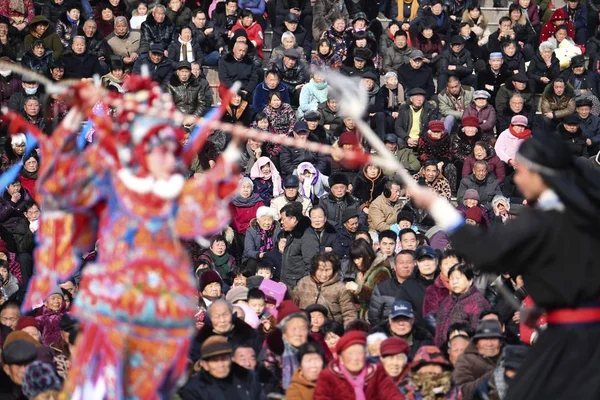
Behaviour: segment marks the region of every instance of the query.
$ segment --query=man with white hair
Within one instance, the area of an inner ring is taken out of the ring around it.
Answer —
[[[120,57],[127,68],[131,68],[139,56],[139,50],[141,42],[141,35],[139,31],[131,31],[126,17],[120,16],[115,18],[114,23],[114,31],[106,37],[105,41],[113,55]]]

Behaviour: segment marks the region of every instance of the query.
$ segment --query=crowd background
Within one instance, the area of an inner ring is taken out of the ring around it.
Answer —
[[[91,80],[97,74],[106,90],[124,93],[124,77],[148,67],[151,77],[173,96],[177,109],[191,116],[183,122],[187,131],[220,100],[216,88],[241,82],[241,89],[228,105],[222,120],[293,138],[300,144],[311,141],[332,145],[331,156],[249,139],[241,145],[240,184],[230,204],[231,226],[211,239],[208,248],[186,241],[198,283],[197,335],[189,355],[189,373],[176,397],[183,399],[259,399],[285,396],[290,399],[503,399],[527,351],[545,324],[544,317],[527,325],[521,319],[520,306],[533,306],[521,276],[485,274],[453,250],[449,236],[406,196],[403,181],[372,164],[358,167],[343,162],[344,150],[372,151],[353,119],[339,116],[337,100],[321,70],[334,70],[355,78],[368,94],[369,102],[363,117],[414,179],[452,201],[468,223],[487,229],[513,221],[527,204],[513,182],[516,149],[531,137],[559,136],[575,155],[600,168],[600,34],[599,1],[569,1],[563,6],[544,0],[493,1],[493,5],[467,0],[172,0],[161,3],[123,0],[7,0],[0,3],[0,61],[21,65],[55,81]],[[0,169],[23,165],[18,179],[4,189],[0,201],[0,341],[2,348],[0,399],[46,399],[56,395],[67,373],[80,325],[68,314],[80,281],[80,272],[57,287],[42,306],[21,316],[20,306],[35,268],[33,254],[41,209],[34,202],[39,159],[35,152],[25,158],[26,135],[8,136],[2,126]],[[46,94],[43,85],[6,67],[0,68],[0,106],[17,111],[49,136],[69,110],[60,96]],[[209,170],[232,138],[228,132],[215,130],[186,172],[190,180]],[[82,261],[82,268],[97,256],[94,249]]]

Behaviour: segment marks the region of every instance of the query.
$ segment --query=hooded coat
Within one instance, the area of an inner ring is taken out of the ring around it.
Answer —
[[[553,37],[556,27],[553,22],[559,20],[563,20],[566,24],[567,28],[567,34],[569,38],[574,39],[575,37],[575,30],[572,22],[568,21],[568,17],[566,11],[562,8],[555,10],[552,15],[549,21],[544,24],[541,31],[540,36],[539,44]]]
[[[49,26],[48,28],[40,38],[44,43],[45,48],[53,50],[55,58],[59,58],[63,55],[65,47],[62,42],[59,36],[52,27]],[[29,34],[24,38],[23,47],[26,49],[30,48],[34,41],[39,38],[32,32],[35,32],[35,26],[39,23],[51,23],[44,15],[38,15],[33,20],[29,27]]]

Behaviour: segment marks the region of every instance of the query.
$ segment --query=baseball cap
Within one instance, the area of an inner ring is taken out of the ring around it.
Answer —
[[[392,319],[402,316],[408,318],[413,318],[414,316],[413,308],[410,302],[403,300],[395,300],[392,306],[389,316]]]

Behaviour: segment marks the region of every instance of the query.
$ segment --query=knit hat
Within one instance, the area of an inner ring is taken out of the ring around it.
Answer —
[[[22,386],[23,394],[29,398],[34,398],[44,392],[52,390],[59,391],[61,388],[61,384],[60,380],[52,366],[40,361],[35,361],[28,365],[24,373]]]
[[[212,357],[220,355],[229,354],[233,352],[232,346],[225,337],[218,335],[213,335],[204,341],[201,347],[201,356],[202,360],[206,360]]]
[[[359,344],[365,346],[367,342],[366,333],[361,331],[350,331],[341,337],[336,345],[336,353],[339,354],[349,347],[355,344]]]
[[[444,132],[445,130],[443,121],[437,120],[433,120],[428,123],[428,129],[433,132]]]
[[[357,217],[359,217],[358,209],[355,207],[348,207],[342,214],[342,223],[344,223],[350,219]]]
[[[200,275],[199,286],[199,291],[202,292],[205,288],[208,285],[212,283],[219,283],[222,288],[223,283],[222,279],[217,271],[213,270],[210,270],[203,272],[201,276]]]
[[[481,209],[478,207],[471,207],[466,213],[465,217],[466,219],[470,219],[474,221],[479,225],[482,221],[483,215]]]
[[[24,316],[20,317],[17,323],[16,331],[19,331],[27,327],[34,327],[38,329],[39,329],[38,324],[34,317],[30,316]]]
[[[308,320],[306,316],[295,303],[291,300],[284,300],[281,304],[278,309],[277,323],[279,324],[284,323],[291,319],[295,317],[299,317]]]
[[[342,184],[348,186],[349,184],[348,179],[345,174],[337,173],[333,173],[328,179],[328,183],[330,188],[337,184]]]
[[[350,132],[351,131],[347,131],[343,133],[339,137],[338,141],[338,145],[341,146],[348,144],[350,145],[357,146],[359,143],[356,133]]]
[[[479,201],[480,199],[479,193],[474,189],[467,189],[465,192],[463,199],[464,200],[471,199]]]
[[[231,289],[230,289],[226,296],[226,300],[233,304],[238,301],[246,301],[248,297],[248,293],[249,289],[246,287],[236,287]]]
[[[528,123],[528,121],[527,117],[520,115],[515,115],[511,120],[511,125],[515,125],[527,127]]]
[[[479,122],[478,117],[474,116],[465,116],[467,117],[463,117],[462,123],[463,127],[472,127],[479,128]]]
[[[411,367],[412,371],[414,372],[418,371],[421,367],[428,365],[439,365],[443,368],[447,370],[453,369],[450,363],[443,355],[441,351],[438,347],[434,346],[421,346],[417,351],[412,362]]]
[[[380,346],[380,356],[383,357],[390,355],[404,354],[408,356],[410,348],[406,340],[398,337],[389,337],[382,342]]]

